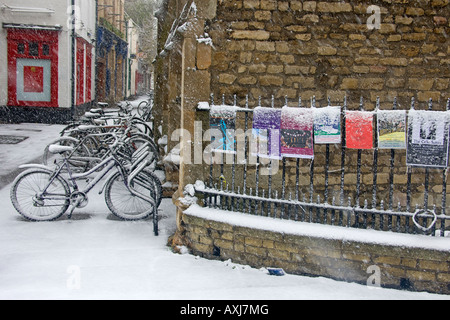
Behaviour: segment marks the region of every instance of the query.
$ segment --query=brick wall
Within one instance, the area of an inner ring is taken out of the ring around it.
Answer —
[[[212,259],[230,260],[234,262],[249,265],[256,268],[267,267],[275,267],[282,268],[287,272],[293,274],[315,276],[322,276],[338,280],[366,284],[373,271],[371,267],[375,266],[379,268],[380,274],[380,285],[383,287],[450,294],[450,263],[449,252],[436,250],[392,245],[381,245],[359,241],[353,241],[335,240],[323,238],[318,235],[313,237],[270,231],[200,218],[189,213],[183,215],[183,220],[186,230],[186,235],[193,254]]]
[[[360,95],[368,102],[367,109],[373,109],[378,95],[383,106],[391,107],[395,95],[399,98],[399,104],[405,108],[409,107],[411,97],[415,97],[419,102],[426,102],[430,97],[444,109],[449,93],[449,60],[450,47],[448,43],[450,7],[448,0],[421,1],[417,0],[391,1],[290,1],[256,0],[223,0],[218,5],[216,19],[206,28],[213,39],[215,49],[213,53],[211,70],[212,80],[211,88],[216,95],[235,94],[242,98],[249,93],[251,101],[257,101],[258,97],[269,98],[273,95],[281,100],[286,96],[294,102],[301,96],[307,102],[314,94],[320,103],[326,103],[326,98],[330,97],[332,101],[342,101],[345,94],[349,99],[350,107],[358,107]],[[366,23],[372,13],[367,13],[368,5],[378,5],[381,10],[381,29],[369,30]]]

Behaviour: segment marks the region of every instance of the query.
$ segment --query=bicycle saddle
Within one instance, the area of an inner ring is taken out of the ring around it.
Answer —
[[[75,149],[74,148],[69,146],[64,146],[58,145],[52,144],[54,145],[50,145],[48,150],[49,150],[50,153],[55,154],[61,154],[65,152],[71,152]]]

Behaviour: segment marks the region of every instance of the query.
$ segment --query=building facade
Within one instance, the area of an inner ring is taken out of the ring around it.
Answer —
[[[126,85],[125,94],[125,98],[133,97],[147,93],[151,87],[151,76],[147,75],[147,65],[144,61],[145,54],[140,47],[140,40],[141,34],[138,26],[131,18],[127,22],[127,38],[128,46],[127,65],[127,69],[125,81]]]
[[[128,69],[128,56],[127,29],[128,23],[125,16],[124,5],[124,0],[98,0],[98,7],[97,48],[97,101],[116,102],[123,99],[126,94],[126,76]]]
[[[66,0],[38,1],[21,0],[17,1],[5,1],[0,8],[0,44],[0,87],[6,88],[0,92],[0,122],[66,122],[89,106],[94,99],[95,85],[95,34],[96,24],[95,20],[96,10],[95,1],[81,0]]]

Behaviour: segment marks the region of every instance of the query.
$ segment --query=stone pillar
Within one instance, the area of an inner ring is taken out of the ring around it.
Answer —
[[[194,158],[195,143],[202,144],[202,141],[198,141],[199,134],[195,140],[195,122],[197,119],[197,114],[196,110],[199,102],[204,101],[209,101],[211,90],[210,84],[211,80],[210,68],[212,59],[212,49],[211,45],[197,40],[205,35],[205,24],[208,19],[214,18],[216,11],[217,0],[201,0],[195,2],[196,6],[196,10],[192,10],[186,25],[188,26],[183,34],[181,53],[182,57],[181,80],[181,94],[180,151],[179,188],[173,197],[177,206],[177,232],[171,240],[173,246],[178,245],[183,242],[183,236],[184,230],[181,217],[182,213],[186,208],[178,199],[183,196],[183,191],[186,185],[194,183],[197,180],[204,180],[203,171],[203,164],[195,163]]]

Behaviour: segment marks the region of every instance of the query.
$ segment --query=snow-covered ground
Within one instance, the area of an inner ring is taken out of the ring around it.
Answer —
[[[362,285],[335,281],[323,278],[313,278],[290,275],[279,277],[269,276],[266,270],[252,268],[230,262],[211,261],[188,254],[175,254],[166,246],[167,238],[175,231],[175,208],[170,199],[164,199],[161,206],[160,235],[154,237],[151,221],[125,222],[115,219],[109,212],[96,187],[89,195],[91,201],[87,207],[75,211],[72,221],[64,217],[55,222],[35,223],[25,221],[15,211],[10,201],[9,185],[0,190],[0,299],[122,299],[207,300],[352,299],[450,299],[450,296],[445,296],[386,289],[372,288]],[[35,158],[40,154],[39,148],[28,148],[19,144],[7,149],[0,147],[2,174],[19,164]],[[4,152],[11,152],[13,147],[15,154],[12,159]]]
[[[255,300],[290,299],[450,299],[450,297],[385,289],[374,289],[362,285],[339,282],[323,278],[313,278],[288,275],[281,277],[269,276],[266,270],[259,270],[229,262],[211,261],[187,254],[175,254],[166,245],[167,238],[175,231],[175,209],[170,199],[165,199],[161,206],[160,236],[154,237],[151,221],[131,222],[119,221],[110,215],[101,197],[93,189],[90,203],[86,208],[78,210],[71,221],[64,218],[58,221],[46,223],[34,223],[23,220],[14,210],[9,200],[9,188],[4,188],[0,193],[1,212],[0,219],[0,299],[163,299],[167,300],[204,299],[222,300],[233,299]]]
[[[14,177],[8,174],[15,172],[21,164],[32,162],[41,161],[41,157],[45,146],[59,137],[59,133],[65,127],[61,125],[35,124],[29,123],[22,124],[0,124],[0,136],[9,136],[24,137],[26,139],[18,144],[0,144],[0,159],[0,188],[11,182]]]

